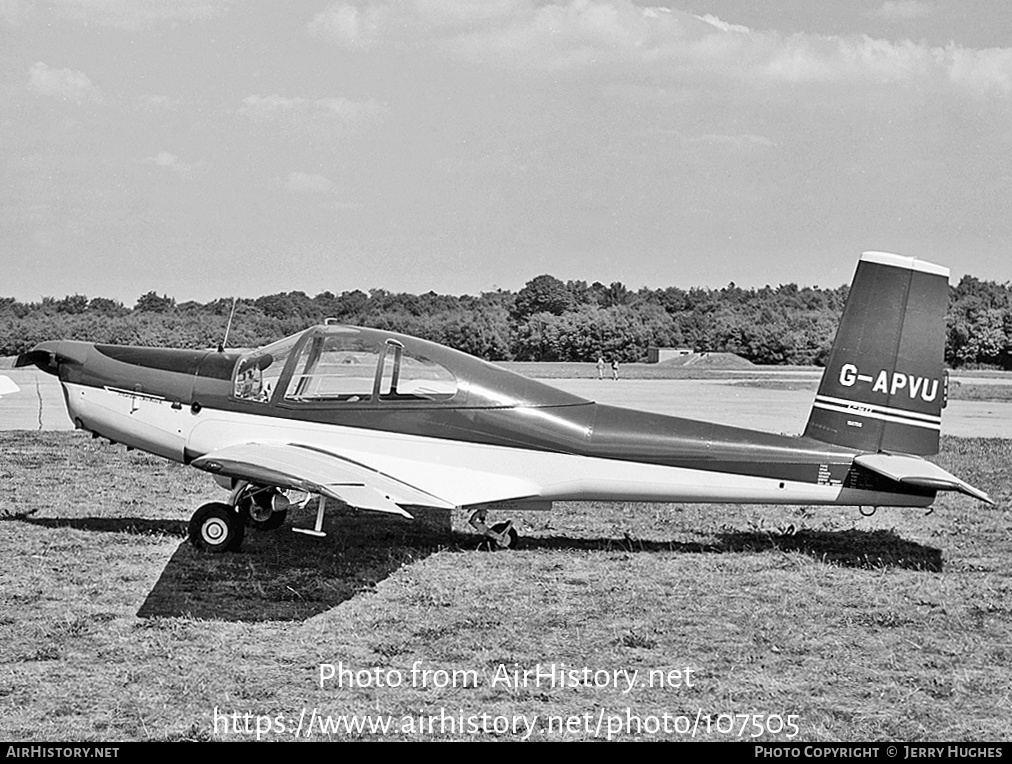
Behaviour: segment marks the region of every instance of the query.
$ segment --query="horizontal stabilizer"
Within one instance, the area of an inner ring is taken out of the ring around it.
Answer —
[[[855,456],[854,463],[871,471],[900,483],[935,490],[952,490],[959,491],[992,505],[995,503],[987,494],[952,475],[940,467],[919,457],[899,454],[877,453]]]

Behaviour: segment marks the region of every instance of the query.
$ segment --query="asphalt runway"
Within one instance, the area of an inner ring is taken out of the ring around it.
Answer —
[[[557,379],[550,382],[553,386],[602,403],[772,432],[795,435],[804,430],[815,392],[755,388],[718,380],[637,380]],[[55,377],[35,369],[14,369],[1,372],[13,380],[22,390],[0,399],[0,430],[68,430],[74,428],[67,415],[61,389]],[[943,415],[943,434],[961,437],[989,437],[1012,438],[1012,402],[950,401]]]
[[[61,387],[55,377],[36,369],[6,369],[0,373],[14,381],[21,388],[18,393],[3,396],[0,400],[0,430],[71,430],[73,426],[67,414]]]

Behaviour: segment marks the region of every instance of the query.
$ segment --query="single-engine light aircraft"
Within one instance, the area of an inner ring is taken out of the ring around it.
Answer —
[[[231,492],[229,501],[203,504],[190,520],[189,537],[196,547],[211,551],[237,550],[247,527],[280,527],[290,505],[319,496],[315,527],[303,531],[321,536],[326,503],[334,500],[355,508],[411,517],[411,507],[470,510],[472,525],[496,547],[512,547],[518,538],[510,523],[486,524],[488,509],[548,509],[553,501],[714,502],[765,504],[928,507],[940,490],[956,490],[993,504],[986,494],[921,457],[938,453],[945,384],[943,361],[944,318],[948,296],[948,269],[918,259],[871,251],[861,257],[832,350],[803,436],[793,437],[597,404],[435,343],[382,330],[325,323],[251,352],[143,348],[70,341],[45,341],[18,358],[17,366],[34,365],[61,378],[71,421],[96,435],[205,470]]]

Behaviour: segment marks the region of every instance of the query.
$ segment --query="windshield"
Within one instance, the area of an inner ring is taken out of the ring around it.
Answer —
[[[387,400],[422,401],[448,400],[454,397],[458,387],[454,375],[441,365],[422,356],[407,351],[402,343],[392,338],[380,343],[378,337],[335,332],[316,336],[304,346],[297,360],[285,394],[285,400],[307,402],[333,401],[352,402],[383,401]]]
[[[251,352],[241,358],[237,365],[234,380],[234,395],[239,399],[266,402],[271,399],[288,358],[301,336],[295,335]]]

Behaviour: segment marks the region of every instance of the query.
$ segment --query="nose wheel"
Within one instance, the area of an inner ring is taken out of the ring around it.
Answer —
[[[195,547],[204,551],[215,553],[238,550],[243,539],[245,525],[242,516],[228,504],[213,502],[202,506],[195,512],[190,521],[188,530],[189,540]]]

